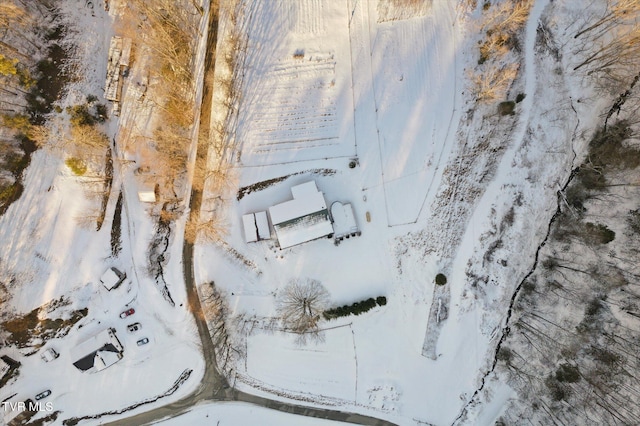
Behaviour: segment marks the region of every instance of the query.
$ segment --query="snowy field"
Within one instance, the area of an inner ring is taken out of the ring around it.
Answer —
[[[253,378],[264,383],[271,383],[276,382],[286,390],[294,391],[302,388],[308,394],[322,395],[326,393],[334,397],[346,400],[354,400],[356,396],[356,359],[353,335],[350,327],[341,327],[325,331],[324,335],[325,341],[301,348],[295,340],[295,335],[275,336],[271,334],[257,333],[248,340],[247,357],[247,374]],[[327,371],[332,373],[327,381]],[[281,344],[273,345],[273,341],[277,341]],[[263,361],[268,358],[268,363]]]
[[[225,294],[236,317],[264,324],[276,315],[275,302],[283,286],[294,279],[318,279],[328,290],[334,307],[384,294],[389,303],[361,316],[343,318],[324,323],[324,327],[344,326],[352,329],[355,364],[355,393],[346,393],[345,366],[350,357],[342,344],[332,342],[333,329],[325,330],[326,342],[295,347],[286,334],[255,332],[236,336],[247,357],[237,359],[233,381],[242,390],[273,398],[330,406],[387,419],[399,424],[451,424],[462,414],[490,365],[512,293],[529,268],[556,205],[556,186],[567,177],[575,154],[586,143],[576,113],[592,118],[600,105],[586,100],[578,105],[570,100],[580,97],[578,84],[556,70],[550,47],[536,38],[539,21],[546,19],[549,1],[535,1],[521,35],[521,53],[511,59],[519,61],[521,70],[509,96],[527,94],[514,116],[501,117],[490,107],[476,104],[464,79],[477,64],[477,43],[472,20],[479,18],[448,1],[434,0],[411,16],[377,6],[388,2],[313,2],[298,2],[295,7],[276,8],[269,1],[247,2],[241,22],[249,28],[242,91],[249,94],[241,103],[237,134],[241,136],[235,166],[242,192],[226,203],[225,217],[230,231],[223,244],[197,247],[197,282],[214,282]],[[362,235],[334,245],[331,239],[322,239],[279,251],[275,239],[245,244],[241,216],[291,199],[290,187],[314,180],[328,202],[351,202]],[[307,116],[310,104],[332,107],[324,133],[330,139],[311,145],[290,126],[301,116],[313,123],[306,135],[318,137],[317,118]],[[501,403],[514,396],[507,389],[496,398],[496,405],[481,414],[481,424],[491,422],[500,415]],[[433,281],[438,271],[448,275],[446,291],[435,291]],[[435,325],[432,305],[446,310],[445,320]],[[307,362],[313,359],[324,376],[308,372]],[[279,89],[285,85],[292,94],[283,98]],[[315,62],[314,71],[298,68]],[[266,127],[260,117],[271,116]]]
[[[363,128],[359,137],[365,146],[360,145],[363,155],[374,161],[375,150],[368,156],[367,142],[377,144],[388,224],[392,226],[416,222],[437,185],[442,169],[455,137],[456,99],[460,93],[458,78],[461,72],[456,65],[459,33],[455,4],[447,1],[434,1],[425,15],[401,21],[379,22],[376,12],[376,2],[349,1],[352,8],[350,32],[354,71],[358,77],[354,81],[355,90],[363,95],[368,91],[372,91],[375,110],[375,123],[362,118],[369,131]],[[364,183],[366,187],[376,186],[376,180]],[[372,107],[364,105],[364,101],[357,106],[362,109]]]
[[[425,13],[410,19],[379,23],[374,2],[333,2],[300,2],[293,8],[275,8],[271,2],[249,2],[245,14],[250,27],[244,88],[250,95],[243,99],[238,134],[243,135],[236,166],[242,187],[277,178],[279,182],[248,193],[228,209],[229,235],[224,246],[204,247],[197,251],[198,282],[213,281],[225,291],[236,314],[260,319],[275,315],[274,301],[281,286],[296,277],[319,279],[327,288],[335,306],[381,295],[389,297],[389,304],[358,318],[351,317],[326,323],[326,327],[344,326],[324,331],[325,342],[298,347],[287,334],[257,332],[246,337],[246,359],[238,364],[237,385],[251,392],[251,384],[267,392],[313,401],[314,395],[328,405],[341,405],[393,420],[417,418],[435,420],[451,418],[460,404],[460,389],[473,389],[473,374],[482,356],[481,347],[451,357],[449,362],[466,366],[453,376],[442,363],[427,361],[421,354],[432,289],[431,279],[438,272],[436,257],[425,258],[403,275],[398,270],[395,239],[412,228],[392,226],[416,222],[423,205],[428,206],[455,141],[451,127],[456,93],[456,11],[449,2],[437,1]],[[313,179],[328,201],[351,202],[362,235],[334,245],[332,240],[322,239],[280,251],[273,240],[245,244],[240,215],[262,210],[291,198],[290,187]],[[321,106],[326,101],[335,109],[325,129],[336,137],[312,146],[290,131],[291,140],[279,146],[288,148],[264,150],[263,143],[272,143],[274,137],[286,138],[283,133],[260,127],[262,115],[271,114],[270,126],[295,122],[276,114],[287,113],[289,117],[306,116],[310,102]],[[277,88],[286,83],[290,87],[306,87],[303,98],[286,97],[286,109],[273,107],[282,103]],[[326,71],[327,64],[317,56],[319,51],[328,52],[332,72]],[[414,378],[419,377],[432,384],[451,382],[451,386],[425,386]],[[287,80],[273,70],[281,70],[286,62]],[[347,166],[352,158],[359,164],[353,170]],[[313,73],[299,68],[304,64],[315,69]],[[271,98],[255,94],[270,90]],[[441,51],[442,61],[432,60]],[[320,364],[311,370],[309,363]],[[291,14],[297,17],[291,25]]]
[[[239,119],[241,125],[237,136],[242,142],[241,161],[244,166],[263,166],[324,158],[329,151],[332,157],[347,157],[355,154],[353,126],[345,125],[344,112],[350,113],[354,109],[350,86],[352,78],[348,54],[348,29],[346,12],[340,3],[317,0],[303,0],[294,2],[275,2],[261,1],[253,3],[247,12],[250,40],[248,49],[252,52],[244,64],[246,84],[243,91],[243,102],[251,107],[242,109]]]

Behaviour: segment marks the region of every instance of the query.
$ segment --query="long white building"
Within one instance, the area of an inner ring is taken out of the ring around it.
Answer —
[[[315,181],[311,181],[290,188],[294,199],[269,207],[269,214],[281,249],[290,247],[320,238],[333,235],[333,227],[329,215],[323,193],[318,190]]]

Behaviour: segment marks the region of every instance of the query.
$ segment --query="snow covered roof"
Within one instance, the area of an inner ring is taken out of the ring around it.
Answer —
[[[115,333],[115,329],[108,328],[84,341],[75,347],[71,349],[71,357],[74,361],[73,364],[79,369],[83,371],[89,370],[95,367],[97,372],[111,365],[118,360],[122,358],[122,354],[123,348]],[[105,352],[111,352],[119,355],[116,360],[112,355],[105,354]]]
[[[333,225],[336,238],[358,232],[359,230],[354,215],[353,209],[350,203],[343,204],[339,202],[334,202],[331,206],[331,215],[334,221]]]
[[[122,354],[116,350],[112,350],[113,345],[107,345],[104,350],[97,351],[94,360],[94,366],[97,372],[105,369],[114,364],[122,358]]]
[[[326,210],[317,212],[298,218],[287,223],[274,226],[280,247],[282,249],[290,247],[330,235],[333,233],[333,228],[328,216],[328,212]]]
[[[4,377],[5,374],[9,371],[10,367],[1,357],[0,360],[0,378]]]
[[[246,214],[242,216],[245,239],[247,243],[261,240],[270,239],[270,230],[267,216],[265,211],[261,211],[259,212]]]
[[[129,66],[132,43],[132,40],[129,38],[123,38],[122,41],[121,54],[119,60],[119,65],[122,66]]]
[[[304,184],[292,187],[291,191],[294,199],[283,203],[275,205],[269,208],[271,219],[274,226],[289,221],[303,217],[303,216],[327,209],[326,203],[322,192],[318,191],[314,181]]]
[[[269,212],[278,240],[281,249],[296,245],[332,234],[333,230],[323,193],[318,190],[314,181],[292,187],[291,191],[294,198],[289,201],[269,207]]]
[[[103,274],[100,279],[101,282],[107,290],[111,290],[119,285],[126,278],[126,274],[121,273],[115,268],[111,267],[106,270]]]
[[[258,237],[257,228],[255,222],[255,215],[252,213],[246,214],[242,216],[243,225],[245,237],[245,241],[248,243],[250,242],[254,242],[258,241]]]
[[[255,217],[255,224],[257,228],[258,232],[258,236],[260,240],[271,239],[271,234],[268,221],[267,215],[265,211],[262,211],[254,213]]]
[[[298,199],[303,198],[308,195],[312,195],[319,192],[317,187],[315,181],[310,181],[305,183],[294,186],[291,188],[291,192],[294,199]]]
[[[105,99],[113,101],[119,101],[120,99],[119,85],[120,75],[120,59],[122,52],[122,47],[123,39],[117,36],[113,36],[110,41],[109,54],[107,66],[107,75],[105,83]]]
[[[156,201],[155,191],[151,190],[145,190],[143,191],[139,191],[138,194],[139,200],[142,202],[155,203]]]

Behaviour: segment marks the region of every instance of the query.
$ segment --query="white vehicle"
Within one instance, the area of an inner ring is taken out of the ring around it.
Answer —
[[[49,362],[59,357],[59,353],[54,349],[52,348],[48,348],[41,356],[41,357],[45,362]]]

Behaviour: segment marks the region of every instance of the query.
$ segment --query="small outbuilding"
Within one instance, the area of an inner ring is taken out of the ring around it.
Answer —
[[[100,278],[100,281],[103,285],[109,291],[118,287],[126,278],[126,273],[120,271],[114,267],[110,267],[104,272]]]
[[[262,211],[258,212],[243,215],[242,218],[246,243],[255,242],[262,240],[266,240],[271,238],[271,234],[266,211]]]
[[[290,247],[320,238],[333,235],[333,227],[329,215],[323,193],[318,190],[314,180],[291,188],[293,199],[269,208],[269,214],[281,249]]]
[[[141,202],[148,203],[155,203],[157,200],[156,192],[157,194],[156,186],[148,185],[144,185],[139,188],[138,197]]]
[[[352,205],[349,202],[344,204],[337,201],[331,204],[331,215],[333,220],[334,234],[335,239],[340,240],[344,238],[359,236],[361,233],[357,225]]]
[[[156,201],[155,191],[139,191],[138,194],[139,199],[141,202],[150,203],[155,203]]]

